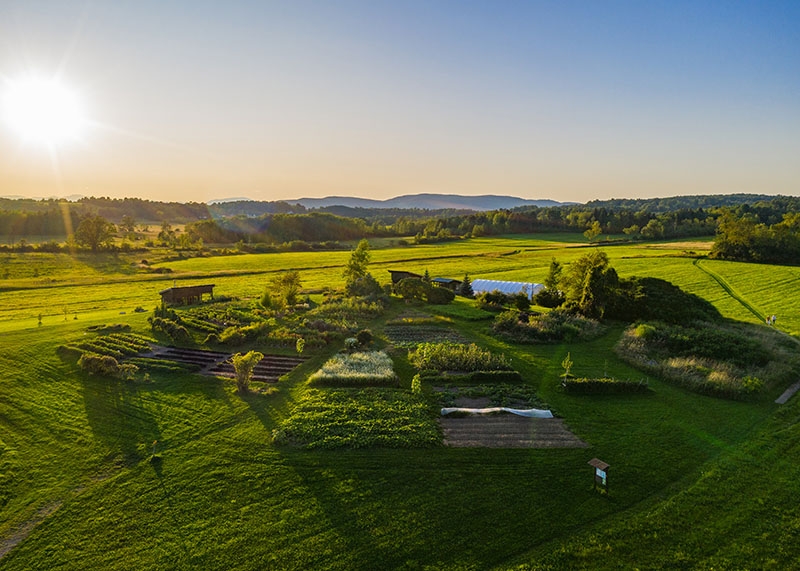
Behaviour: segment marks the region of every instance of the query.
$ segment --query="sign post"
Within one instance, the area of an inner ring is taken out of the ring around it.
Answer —
[[[594,458],[587,463],[594,468],[594,489],[603,492],[608,493],[608,472],[610,465],[596,458]]]

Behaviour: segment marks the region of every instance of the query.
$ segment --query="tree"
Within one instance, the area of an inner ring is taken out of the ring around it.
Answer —
[[[119,228],[127,233],[131,233],[135,232],[136,224],[135,220],[132,216],[125,214],[127,215],[123,215],[119,225]]]
[[[470,278],[466,273],[461,283],[457,289],[456,293],[463,297],[471,298],[475,295],[472,287]]]
[[[163,245],[171,245],[174,241],[176,232],[168,221],[164,220],[161,225],[161,229],[158,235],[158,240],[162,242]]]
[[[545,288],[539,292],[534,297],[534,302],[540,306],[554,308],[564,303],[565,297],[559,286],[563,267],[555,258],[552,258],[548,274],[544,281]]]
[[[352,253],[350,258],[343,272],[343,276],[348,284],[364,277],[367,273],[367,268],[371,256],[369,250],[370,248],[369,243],[366,239],[362,239],[358,244],[356,248]]]
[[[426,296],[427,286],[420,278],[405,278],[396,284],[395,288],[395,292],[406,300],[421,300]]]
[[[599,221],[595,220],[583,234],[590,242],[602,233],[602,227]]]
[[[238,393],[245,393],[249,391],[249,386],[253,371],[258,363],[263,359],[264,355],[259,352],[252,350],[245,354],[237,353],[231,356],[230,361],[234,368]]]
[[[581,313],[589,317],[602,317],[607,306],[612,303],[619,286],[619,279],[616,272],[609,264],[608,256],[603,251],[595,251],[580,258],[571,264],[564,282],[567,303],[576,308]]]
[[[77,243],[88,247],[95,253],[101,248],[111,246],[116,229],[114,225],[100,215],[90,215],[83,217],[75,232],[75,238]]]
[[[562,376],[565,380],[571,377],[570,371],[572,368],[574,363],[571,359],[571,355],[569,352],[561,364],[565,371]]]

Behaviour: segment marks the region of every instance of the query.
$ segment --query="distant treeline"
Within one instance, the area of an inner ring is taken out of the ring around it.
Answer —
[[[74,230],[85,217],[98,215],[132,232],[136,223],[185,223],[187,237],[208,244],[259,244],[265,247],[295,243],[323,243],[377,237],[411,238],[417,243],[504,234],[550,232],[584,232],[590,239],[602,235],[625,235],[632,239],[659,239],[718,235],[712,255],[721,258],[754,261],[798,261],[798,216],[800,197],[737,194],[719,196],[691,196],[654,199],[594,201],[587,204],[521,208],[483,212],[468,212],[455,210],[381,209],[330,207],[314,210],[284,202],[239,201],[215,204],[159,202],[137,199],[85,198],[75,202],[0,199],[0,236],[12,241],[35,236],[65,236],[68,224]]]

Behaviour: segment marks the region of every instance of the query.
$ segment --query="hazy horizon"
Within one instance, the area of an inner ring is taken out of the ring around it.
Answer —
[[[0,1],[0,105],[23,77],[53,78],[79,99],[82,127],[51,145],[31,142],[8,111],[0,119],[0,195],[140,197],[153,200],[202,202],[237,197],[266,201],[345,196],[383,200],[409,194],[503,195],[531,199],[583,202],[595,199],[741,193],[798,195],[800,175],[800,36],[800,3],[734,4],[726,2],[279,2],[257,3],[18,1]]]

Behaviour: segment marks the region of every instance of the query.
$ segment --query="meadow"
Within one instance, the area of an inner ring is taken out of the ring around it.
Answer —
[[[91,325],[125,322],[133,332],[151,335],[146,319],[158,302],[158,291],[174,284],[215,283],[215,294],[256,301],[274,274],[297,269],[308,292],[340,287],[348,252],[262,254],[151,260],[152,266],[170,268],[169,275],[136,270],[137,255],[72,256],[61,254],[6,254],[0,265],[0,331],[0,569],[443,569],[792,568],[800,559],[800,512],[794,499],[800,482],[800,396],[781,406],[772,402],[787,387],[777,385],[755,400],[739,402],[694,394],[649,376],[617,359],[613,351],[625,325],[611,324],[603,336],[584,342],[521,346],[497,339],[471,301],[460,299],[450,306],[419,308],[427,327],[441,327],[506,358],[538,395],[590,449],[458,449],[445,447],[304,449],[272,441],[296,410],[313,411],[320,389],[309,389],[309,378],[339,347],[307,350],[308,360],[279,382],[270,394],[237,395],[233,381],[190,374],[153,374],[151,382],[128,382],[92,377],[56,354],[56,346],[80,344]],[[800,268],[715,261],[702,258],[711,242],[601,245],[620,275],[661,277],[712,302],[725,317],[765,328],[763,316],[777,314],[776,329],[800,337]],[[373,251],[369,271],[384,284],[389,268],[440,276],[542,281],[553,257],[566,264],[591,248],[580,235],[549,235],[473,239],[423,246],[387,246]],[[569,395],[560,386],[561,363],[569,352],[576,376],[646,380],[652,390],[644,395]],[[386,324],[401,322],[406,305],[395,299],[385,315],[367,324],[382,343]],[[608,496],[592,489],[591,457],[611,463]],[[394,351],[395,372],[407,390],[415,371],[402,351]]]

